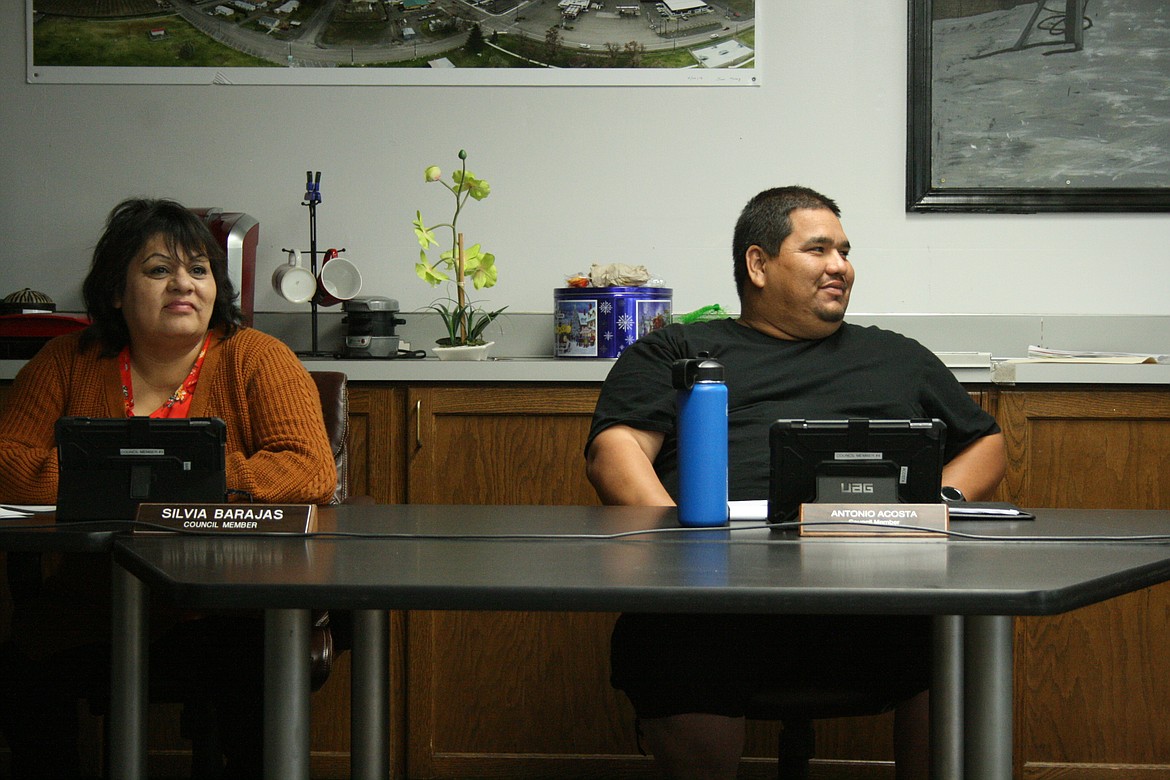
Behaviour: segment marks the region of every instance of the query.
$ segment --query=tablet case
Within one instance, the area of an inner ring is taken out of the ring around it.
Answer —
[[[208,503],[226,501],[225,443],[227,426],[218,418],[158,419],[143,417],[117,419],[65,417],[57,421],[55,430],[58,452],[59,475],[56,517],[58,521],[109,520],[133,520],[140,502]]]
[[[802,503],[901,503],[918,504],[939,503],[946,426],[940,419],[851,419],[829,420],[778,419],[769,428],[770,461],[769,523],[789,523],[797,518]]]

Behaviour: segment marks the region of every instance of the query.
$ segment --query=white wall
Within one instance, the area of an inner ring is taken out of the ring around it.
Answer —
[[[410,224],[417,208],[434,220],[447,214],[449,195],[421,179],[425,165],[453,168],[459,148],[468,148],[471,169],[494,186],[490,200],[472,204],[461,221],[467,235],[497,254],[501,277],[489,300],[517,311],[552,311],[552,289],[593,262],[643,263],[674,287],[676,312],[715,302],[736,308],[728,250],[735,215],[750,196],[767,186],[803,182],[839,200],[860,278],[851,304],[855,312],[1166,314],[1169,215],[909,215],[904,212],[906,5],[902,0],[760,0],[767,5],[759,37],[765,47],[761,87],[405,87],[26,85],[24,2],[5,2],[0,13],[0,136],[3,140],[0,229],[5,257],[0,266],[0,295],[26,286],[45,291],[64,309],[79,308],[81,279],[106,212],[122,197],[139,194],[173,197],[185,203],[249,212],[262,222],[257,311],[300,311],[276,297],[267,282],[284,246],[308,247],[308,210],[300,205],[306,169],[323,170],[318,226],[321,246],[344,245],[367,279],[363,294],[391,295],[408,311],[424,307],[436,296],[412,274],[417,251]]]

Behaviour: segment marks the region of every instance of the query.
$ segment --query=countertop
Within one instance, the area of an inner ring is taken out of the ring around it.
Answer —
[[[615,361],[611,359],[516,357],[493,358],[480,362],[448,362],[429,357],[421,359],[338,359],[305,357],[302,362],[310,370],[334,370],[344,372],[352,382],[502,382],[599,383],[604,380]],[[1170,365],[1160,364],[1124,365],[1109,364],[1013,362],[1012,358],[992,358],[990,353],[936,353],[963,384],[1023,385],[1030,384],[1097,384],[1170,385]],[[0,360],[0,381],[12,380],[24,364],[25,360]]]
[[[1160,354],[1170,353],[1170,316],[1114,315],[880,314],[851,314],[853,324],[882,327],[915,339],[938,355],[961,383],[968,385],[1170,385],[1170,364],[1041,363],[1020,361],[1033,344],[1048,348]],[[511,312],[494,348],[496,357],[483,362],[442,362],[435,358],[358,359],[302,358],[309,370],[339,370],[356,382],[446,382],[601,383],[615,362],[611,359],[553,357],[548,312]],[[309,348],[310,319],[307,313],[259,312],[254,325],[300,351]],[[439,332],[433,314],[403,313],[402,339],[420,345],[431,344]],[[329,350],[343,346],[341,315],[327,314],[320,317],[319,343]],[[25,360],[0,360],[0,381],[13,380]]]
[[[430,382],[547,382],[554,383],[593,382],[600,383],[605,379],[615,359],[492,358],[482,361],[442,361],[432,357],[419,359],[406,358],[384,359],[343,359],[339,360],[304,358],[303,363],[310,370],[334,370],[344,372],[350,381]]]
[[[308,358],[302,360],[309,370],[335,370],[345,372],[351,381],[454,382],[585,382],[603,382],[616,359],[532,357],[499,357],[477,362],[450,362],[428,357],[420,359],[409,358],[340,360]],[[990,353],[951,353],[936,353],[952,370],[960,381],[966,383],[990,383],[993,374]]]

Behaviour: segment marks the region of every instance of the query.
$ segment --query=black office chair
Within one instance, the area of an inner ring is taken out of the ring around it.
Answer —
[[[745,717],[752,720],[780,721],[783,725],[778,740],[777,780],[807,780],[809,776],[809,763],[816,753],[814,720],[879,715],[891,711],[896,703],[867,691],[862,691],[846,687],[806,686],[795,680],[793,686],[758,694],[750,703]]]
[[[172,685],[152,680],[151,701],[183,703],[180,719],[180,735],[192,742],[192,778],[215,780],[222,775],[223,761],[213,703],[209,697],[188,697],[189,686],[177,681]],[[369,496],[350,496],[348,490],[348,387],[346,374],[334,371],[314,371],[309,373],[315,382],[321,402],[324,423],[336,464],[338,480],[332,503],[372,503]],[[352,645],[352,630],[347,613],[332,615],[327,611],[313,612],[313,624],[310,637],[312,657],[310,689],[315,692],[324,685],[331,673],[337,653],[350,649]]]

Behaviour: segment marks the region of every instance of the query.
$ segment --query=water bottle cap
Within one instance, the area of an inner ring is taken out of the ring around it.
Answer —
[[[724,383],[724,365],[710,357],[707,352],[699,353],[698,358],[676,360],[672,365],[672,384],[677,389],[690,389],[696,382],[703,383]]]

